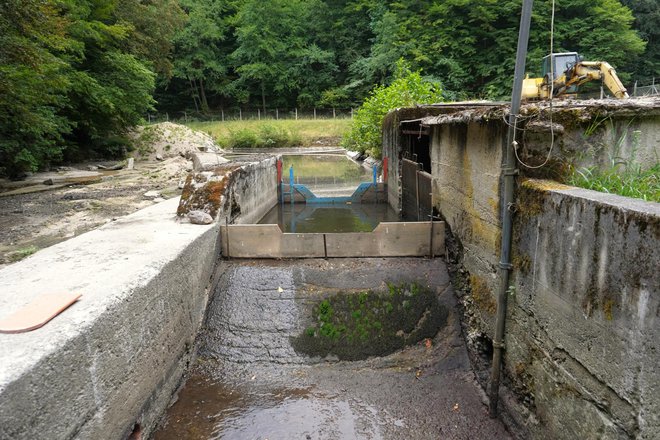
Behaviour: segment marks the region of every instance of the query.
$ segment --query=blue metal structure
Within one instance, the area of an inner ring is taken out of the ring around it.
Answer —
[[[378,169],[375,165],[373,168],[373,177],[372,182],[363,182],[358,186],[351,196],[321,197],[317,196],[305,185],[295,183],[293,165],[289,169],[289,193],[290,203],[295,203],[295,197],[296,193],[300,194],[305,199],[305,203],[310,204],[357,204],[361,203],[363,197],[370,188],[378,188],[377,178],[378,174]],[[285,199],[285,192],[281,189],[280,191],[282,195],[281,202],[284,203]]]

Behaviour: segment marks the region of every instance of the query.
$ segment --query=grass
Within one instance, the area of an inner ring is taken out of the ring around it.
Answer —
[[[253,120],[214,122],[193,122],[186,125],[192,129],[208,133],[221,146],[226,148],[231,147],[243,148],[252,146],[263,147],[312,146],[320,140],[325,143],[334,142],[338,145],[341,137],[349,128],[352,119],[299,119],[297,120]]]
[[[660,202],[660,163],[656,163],[654,166],[646,170],[642,170],[639,166],[632,166],[628,164],[613,165],[606,169],[602,170],[592,167],[576,169],[571,176],[568,183],[575,186],[602,192],[609,193],[656,202]]]
[[[36,246],[30,246],[19,249],[11,254],[9,257],[10,262],[17,262],[33,254],[39,250]]]
[[[438,329],[446,321],[446,312],[440,305],[434,292],[429,289],[422,288],[415,283],[405,284],[400,285],[388,284],[388,291],[384,292],[367,291],[357,292],[339,292],[319,302],[312,310],[311,323],[299,336],[292,338],[292,343],[296,351],[307,355],[324,357],[332,353],[340,359],[351,360],[364,359],[370,356],[387,354],[435,335]]]

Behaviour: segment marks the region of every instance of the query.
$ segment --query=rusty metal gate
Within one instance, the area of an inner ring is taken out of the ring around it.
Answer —
[[[431,174],[422,171],[422,165],[416,162],[406,159],[402,159],[401,186],[402,184],[402,213],[403,219],[411,221],[429,221],[432,213],[432,178]]]

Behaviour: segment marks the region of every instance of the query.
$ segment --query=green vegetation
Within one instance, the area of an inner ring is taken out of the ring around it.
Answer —
[[[318,140],[330,140],[339,143],[339,138],[345,133],[351,121],[347,119],[300,119],[298,120],[270,120],[266,121],[252,120],[217,122],[196,122],[187,124],[190,128],[208,133],[220,145],[225,148],[236,147],[276,147],[299,146],[310,146]]]
[[[380,86],[375,88],[357,112],[352,123],[350,132],[343,138],[342,145],[347,149],[369,154],[370,156],[380,158],[382,151],[382,125],[385,115],[394,108],[413,106],[419,104],[437,103],[443,99],[440,84],[423,78],[420,72],[412,72],[409,67],[402,59],[397,62],[397,69],[393,82],[388,86]]]
[[[321,301],[313,309],[313,324],[300,335],[292,340],[293,346],[297,351],[313,356],[335,355],[342,359],[352,360],[390,353],[407,345],[414,344],[425,338],[433,337],[446,318],[446,311],[439,305],[436,294],[413,283],[400,285],[388,284],[388,292],[379,292],[369,291],[353,293],[339,293]]]
[[[39,250],[36,246],[27,246],[29,247],[22,248],[10,254],[9,257],[10,262],[17,262],[35,253]]]
[[[606,169],[602,170],[595,167],[575,169],[568,181],[569,184],[583,188],[656,202],[660,202],[660,163],[657,163],[652,167],[643,171],[639,165],[625,164],[616,164]]]
[[[326,107],[353,108],[397,81],[397,60],[406,59],[412,72],[422,71],[429,84],[441,85],[445,99],[505,97],[510,92],[521,0],[401,0],[393,3],[380,0],[98,0],[6,0],[0,3],[0,174],[15,177],[49,164],[95,156],[121,156],[127,148],[125,133],[151,111],[205,113],[216,110],[257,107],[268,109]],[[651,79],[660,65],[657,4],[655,0],[569,0],[556,4],[555,50],[579,52],[588,60],[606,60],[615,66],[624,82]],[[549,42],[550,2],[536,2],[528,60],[529,72],[537,74]],[[256,137],[278,145],[283,132],[256,133]],[[377,155],[378,147],[369,139],[360,148]],[[250,134],[239,133],[236,140],[250,140]]]

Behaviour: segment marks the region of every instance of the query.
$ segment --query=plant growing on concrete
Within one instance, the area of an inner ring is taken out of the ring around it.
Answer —
[[[625,135],[619,138],[616,143],[615,153],[610,158],[608,168],[602,169],[594,166],[590,167],[574,168],[568,180],[569,184],[583,188],[656,202],[660,202],[660,162],[657,157],[655,165],[645,170],[635,159],[639,141],[639,132],[633,132],[633,150],[629,158],[623,158],[618,154],[625,139]]]
[[[319,302],[312,311],[312,323],[301,335],[291,340],[296,351],[313,356],[335,355],[342,359],[353,360],[366,358],[370,356],[387,354],[396,350],[434,336],[446,318],[446,312],[440,305],[434,292],[414,283],[400,285],[388,284],[388,292],[365,291],[356,293],[338,293]]]
[[[350,130],[344,137],[342,141],[342,146],[347,149],[364,153],[376,158],[380,158],[382,154],[382,126],[383,120],[387,113],[396,108],[440,102],[443,96],[441,86],[438,81],[433,81],[423,78],[420,71],[412,71],[407,63],[403,60],[398,60],[395,75],[393,82],[388,86],[383,85],[376,87],[355,114]]]

